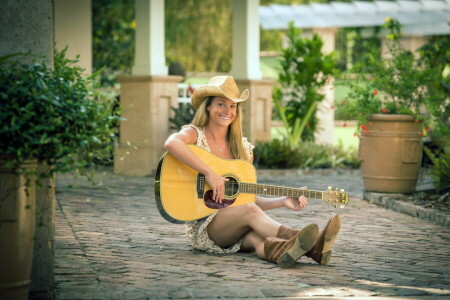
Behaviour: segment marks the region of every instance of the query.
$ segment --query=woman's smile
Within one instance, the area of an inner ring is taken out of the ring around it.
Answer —
[[[229,99],[225,98],[216,97],[211,103],[208,108],[211,119],[214,119],[221,123],[225,122],[227,126],[235,119],[236,115],[237,104],[233,101]]]

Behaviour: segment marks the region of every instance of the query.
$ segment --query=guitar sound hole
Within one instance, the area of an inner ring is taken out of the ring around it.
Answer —
[[[208,190],[204,195],[204,202],[207,207],[213,209],[218,209],[227,207],[233,204],[235,200],[236,199],[222,199],[222,203],[215,202],[213,199],[213,192],[212,190]]]
[[[225,183],[225,190],[224,194],[229,199],[222,199],[222,203],[218,203],[213,200],[213,192],[212,190],[208,190],[204,195],[204,202],[207,207],[213,209],[218,209],[230,206],[231,205],[235,202],[236,195],[238,194],[239,190],[239,183],[235,178],[226,176],[226,178],[230,180],[226,182]]]
[[[239,183],[235,178],[231,177],[225,177],[230,180],[226,182],[225,183],[225,190],[224,194],[229,197],[233,197],[238,193],[239,189]]]

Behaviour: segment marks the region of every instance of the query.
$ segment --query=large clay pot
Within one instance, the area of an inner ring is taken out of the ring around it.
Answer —
[[[0,159],[0,296],[1,299],[28,299],[28,294],[30,283],[30,273],[32,264],[33,242],[35,230],[35,188],[34,179],[30,178],[29,185],[26,187],[27,179],[24,175],[17,174],[15,170],[5,167],[5,161]],[[37,166],[35,160],[29,160],[21,167],[31,170],[35,170]]]
[[[410,193],[414,192],[420,170],[422,154],[422,139],[420,135],[422,124],[421,122],[416,122],[414,117],[407,115],[395,115],[375,114],[369,119],[370,125],[367,125],[367,134],[362,134],[360,140],[359,158],[363,161],[361,167],[363,177],[365,190],[370,191],[392,193]]]

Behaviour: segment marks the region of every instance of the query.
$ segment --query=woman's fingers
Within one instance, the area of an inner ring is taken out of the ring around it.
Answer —
[[[302,210],[303,209],[306,207],[307,203],[307,199],[306,197],[302,195],[302,196],[299,197],[299,204]],[[304,187],[300,187],[300,189],[307,189],[307,188],[305,185]]]
[[[212,187],[213,193],[213,200],[218,203],[222,203],[222,201],[225,197],[225,187],[226,181],[228,181],[230,180],[224,177],[219,177],[222,179],[213,189]]]
[[[217,190],[216,197],[215,201],[219,203],[222,203],[223,195],[222,187],[223,186],[219,185]]]

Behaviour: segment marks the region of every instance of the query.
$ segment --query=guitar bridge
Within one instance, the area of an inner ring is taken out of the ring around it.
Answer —
[[[202,199],[204,194],[205,178],[205,176],[204,175],[199,173],[197,177],[197,186],[196,184],[197,195],[198,199]]]

